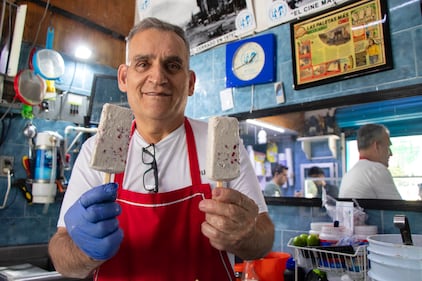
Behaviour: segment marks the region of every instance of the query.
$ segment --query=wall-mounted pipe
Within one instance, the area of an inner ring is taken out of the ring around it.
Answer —
[[[85,133],[95,133],[97,132],[97,128],[90,128],[74,126],[66,126],[64,132],[65,136],[64,137],[64,148],[65,154],[67,154],[75,144],[80,137]],[[71,132],[74,131],[78,132],[78,133],[75,137],[70,145],[68,145],[68,136],[70,132]]]

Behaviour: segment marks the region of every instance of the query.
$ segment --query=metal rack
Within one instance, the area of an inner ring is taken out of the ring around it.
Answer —
[[[347,273],[354,281],[364,281],[369,280],[367,276],[368,269],[367,246],[363,245],[355,247],[349,246],[310,247],[300,247],[292,245],[292,238],[287,246],[294,249],[294,257],[296,261],[296,267],[300,266],[306,269],[319,269],[322,271],[328,272],[340,276]]]

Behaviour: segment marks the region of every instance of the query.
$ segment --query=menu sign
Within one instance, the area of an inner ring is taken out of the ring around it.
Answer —
[[[381,0],[366,0],[350,4],[334,10],[291,24],[292,51],[295,89],[299,89],[324,83],[336,81],[342,78],[349,78],[359,75],[392,68],[387,16],[384,5],[381,5]]]

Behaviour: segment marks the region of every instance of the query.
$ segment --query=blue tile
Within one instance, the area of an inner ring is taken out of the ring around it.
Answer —
[[[422,70],[422,27],[419,27],[412,32],[412,41],[414,45],[415,60],[416,66],[416,73],[418,73],[420,77],[421,76]]]
[[[388,0],[388,6],[390,18],[390,27],[391,33],[398,32],[422,24],[421,10],[419,1],[414,1],[392,0]]]

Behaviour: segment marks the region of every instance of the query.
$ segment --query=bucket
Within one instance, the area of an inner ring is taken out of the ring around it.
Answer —
[[[270,252],[268,255],[261,259],[255,261],[255,271],[259,276],[261,281],[284,281],[284,272],[286,267],[286,263],[288,259],[291,255],[289,253],[279,252]]]
[[[378,281],[401,280],[403,281],[408,280],[422,280],[422,235],[412,235],[414,246],[404,245],[400,234],[383,234],[381,235],[374,235],[368,236],[368,253],[369,251],[368,258],[370,262],[370,269],[368,273],[371,278]]]

